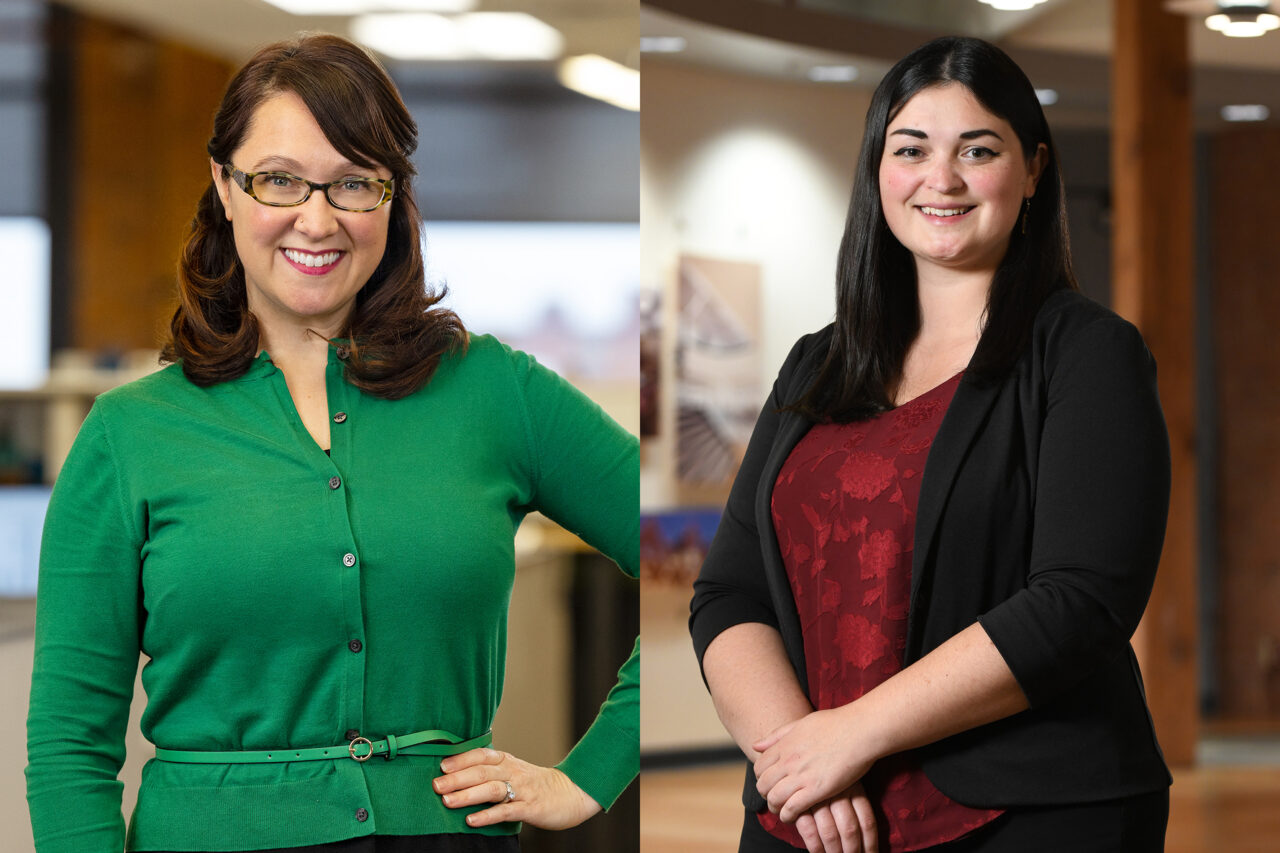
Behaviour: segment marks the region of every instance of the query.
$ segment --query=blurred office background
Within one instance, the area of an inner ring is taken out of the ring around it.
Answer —
[[[452,3],[361,0],[6,0],[0,4],[0,158],[6,178],[0,197],[0,247],[6,260],[0,305],[0,539],[0,719],[21,745],[30,677],[36,560],[48,491],[94,394],[156,368],[158,337],[172,310],[176,260],[185,228],[208,181],[206,145],[214,109],[231,74],[260,45],[311,29],[360,39],[382,57],[419,124],[417,196],[424,215],[430,279],[450,288],[449,302],[474,332],[491,332],[566,375],[631,431],[638,430],[637,301],[639,296],[637,23],[630,0],[461,0]],[[504,702],[495,725],[497,745],[542,764],[557,762],[593,717],[638,629],[635,584],[568,534],[536,516],[521,527]],[[530,850],[635,849],[638,794],[634,785],[611,813],[570,834],[525,833]],[[26,752],[19,745],[0,759],[0,822],[9,828],[3,849],[19,853],[32,850],[22,774]],[[139,769],[151,753],[135,722],[143,701],[139,687],[124,774],[126,815],[132,806]],[[387,17],[386,13],[439,8],[444,16]],[[511,12],[503,19],[470,13]]]
[[[1161,741],[1176,772],[1169,851],[1272,850],[1280,839],[1280,556],[1275,530],[1280,511],[1280,363],[1273,343],[1280,314],[1275,167],[1280,161],[1280,29],[1254,37],[1229,37],[1205,24],[1216,2],[1166,4],[1158,0],[1052,0],[1005,11],[976,0],[645,0],[640,11],[644,90],[641,153],[642,363],[645,415],[642,479],[642,630],[645,642],[642,736],[642,849],[670,853],[732,851],[740,823],[741,757],[717,720],[692,656],[686,626],[691,583],[734,467],[695,462],[719,455],[736,461],[756,413],[793,341],[833,319],[835,262],[870,95],[890,64],[935,35],[966,34],[994,40],[1029,72],[1053,130],[1065,178],[1076,271],[1085,292],[1138,323],[1159,363],[1162,398],[1173,436],[1175,475],[1173,510],[1156,592],[1136,640]],[[734,389],[708,385],[719,364],[740,368]],[[1226,23],[1280,25],[1261,7]]]

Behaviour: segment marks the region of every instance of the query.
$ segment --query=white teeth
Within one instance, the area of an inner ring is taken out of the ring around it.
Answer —
[[[318,254],[305,253],[289,249],[285,249],[284,254],[291,260],[299,264],[310,267],[320,267],[329,265],[337,261],[342,253],[336,251]]]
[[[943,209],[925,206],[919,207],[925,214],[943,217],[947,217],[951,216],[960,215],[968,212],[972,207]]]

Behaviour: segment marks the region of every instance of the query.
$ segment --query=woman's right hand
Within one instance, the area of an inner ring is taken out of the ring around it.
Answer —
[[[808,853],[879,853],[877,823],[869,800],[865,793],[861,782],[857,782],[841,794],[801,815],[794,824],[805,843]]]

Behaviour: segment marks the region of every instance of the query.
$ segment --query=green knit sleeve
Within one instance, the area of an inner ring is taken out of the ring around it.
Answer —
[[[629,577],[639,576],[639,440],[612,420],[600,407],[560,377],[521,352],[511,354],[523,392],[526,416],[531,434],[534,480],[533,506],[614,561]],[[619,670],[617,683],[610,691],[593,724],[558,767],[607,810],[639,772],[639,640],[632,653]]]
[[[639,772],[639,711],[640,645],[637,637],[633,651],[619,671],[618,679],[592,725],[566,757],[556,766],[605,809],[609,809]]]
[[[122,853],[126,831],[121,812],[122,783],[117,779],[125,754],[124,740],[139,654],[139,588],[141,523],[126,510],[119,473],[99,406],[91,411],[55,484],[46,517],[40,556],[34,659],[28,721],[27,791],[35,844],[39,853]]]

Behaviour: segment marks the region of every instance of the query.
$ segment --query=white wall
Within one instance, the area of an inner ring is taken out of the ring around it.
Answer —
[[[644,286],[662,292],[665,331],[675,329],[676,264],[681,253],[758,263],[762,274],[763,349],[761,386],[766,392],[796,337],[826,325],[834,315],[834,268],[870,91],[863,88],[787,83],[704,70],[662,61],[645,61],[642,72],[641,167],[641,279]],[[642,749],[663,751],[728,743],[705,693],[685,628],[689,590],[661,588],[651,582],[642,588],[643,674]],[[646,510],[675,505],[673,339],[664,340],[660,437],[647,441],[642,464],[641,501]]]

